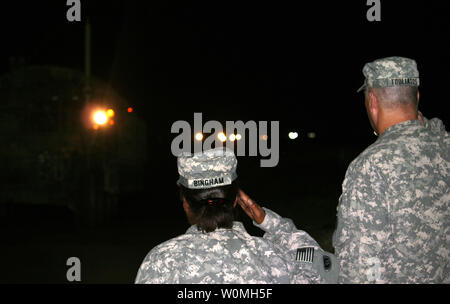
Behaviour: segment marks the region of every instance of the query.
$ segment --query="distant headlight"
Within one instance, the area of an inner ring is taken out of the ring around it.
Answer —
[[[293,140],[297,138],[298,137],[298,133],[296,132],[289,132],[288,137]]]
[[[203,134],[199,132],[200,133],[196,133],[195,135],[195,139],[198,141],[202,141],[203,137]]]
[[[218,138],[221,142],[225,142],[227,139],[226,135],[222,132],[220,132],[217,137],[218,137]]]

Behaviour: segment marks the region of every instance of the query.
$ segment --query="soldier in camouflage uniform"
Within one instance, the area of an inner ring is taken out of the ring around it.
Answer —
[[[158,245],[148,253],[138,271],[135,283],[332,283],[337,282],[338,266],[334,256],[323,251],[314,239],[305,232],[297,229],[290,219],[283,218],[267,208],[262,208],[236,187],[232,200],[228,201],[223,197],[219,197],[209,193],[200,207],[201,212],[194,213],[194,204],[181,192],[181,198],[189,221],[192,225],[184,234]],[[186,153],[178,157],[179,186],[189,189],[184,191],[214,191],[223,187],[232,186],[235,181],[237,160],[232,150],[219,148],[192,155]],[[211,214],[228,204],[227,208],[233,209],[238,202],[256,226],[267,232],[262,238],[249,235],[241,222],[231,220],[230,225],[222,224],[212,227],[201,224],[197,217],[200,213]]]
[[[372,127],[379,136],[376,141],[357,157],[349,166],[342,187],[342,193],[338,207],[338,224],[333,239],[336,254],[341,268],[339,282],[346,283],[450,283],[449,262],[449,248],[450,236],[448,227],[450,192],[450,137],[441,121],[437,119],[427,120],[417,112],[419,76],[415,61],[407,58],[391,57],[374,61],[365,65],[363,70],[366,80],[361,89],[365,89],[365,104]]]

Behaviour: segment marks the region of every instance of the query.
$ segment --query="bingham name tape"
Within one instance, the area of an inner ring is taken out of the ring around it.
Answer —
[[[220,186],[225,185],[229,185],[233,182],[231,176],[221,176],[219,177],[200,179],[189,179],[188,182],[188,187],[192,189],[193,188],[204,188]]]

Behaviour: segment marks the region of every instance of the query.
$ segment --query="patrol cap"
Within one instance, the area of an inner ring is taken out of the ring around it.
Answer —
[[[365,83],[356,91],[359,92],[367,87],[376,88],[399,86],[419,86],[419,74],[416,62],[412,59],[401,57],[388,57],[386,58],[378,59],[372,62],[366,64],[363,68],[363,73],[365,77]]]
[[[187,188],[192,189],[204,189],[222,186],[231,184],[237,177],[236,169],[237,165],[237,159],[232,149],[226,148],[216,148],[202,152],[198,152],[193,154],[185,152],[180,155],[177,160],[178,170],[180,176],[177,182],[178,185],[182,185]]]

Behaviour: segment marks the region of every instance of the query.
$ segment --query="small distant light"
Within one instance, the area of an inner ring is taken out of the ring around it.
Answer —
[[[236,134],[235,138],[237,139],[235,140],[239,140],[243,137],[239,134]]]
[[[93,118],[94,122],[99,125],[102,125],[106,123],[108,119],[107,115],[105,111],[99,110],[94,113]]]
[[[235,141],[236,139],[236,135],[235,134],[231,134],[229,137],[230,142],[231,141]]]
[[[107,116],[110,117],[114,117],[115,113],[112,109],[108,109],[106,112]]]
[[[225,142],[227,139],[226,135],[222,132],[221,131],[218,135],[218,139],[222,142]]]
[[[298,138],[298,133],[296,132],[289,132],[288,137],[293,140],[297,138]]]
[[[97,125],[93,125],[93,129],[96,130],[100,127]]]
[[[132,113],[133,112],[133,108],[132,107],[128,107],[127,111],[129,112],[127,113]]]
[[[195,139],[198,141],[201,141],[203,138],[203,134],[199,132],[200,133],[196,133],[195,135]]]
[[[266,141],[268,138],[268,136],[266,135],[262,135],[261,138],[262,140]]]
[[[114,125],[115,124],[114,120],[110,120],[109,123],[110,125]]]
[[[316,133],[314,132],[308,132],[307,135],[308,138],[312,139],[316,138]]]

